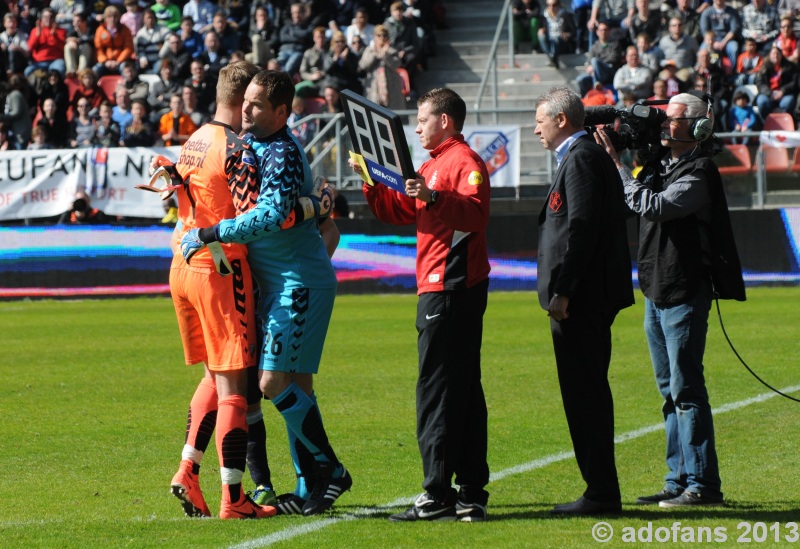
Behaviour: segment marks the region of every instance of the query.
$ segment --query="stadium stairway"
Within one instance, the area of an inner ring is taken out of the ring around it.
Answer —
[[[582,70],[586,57],[582,55],[564,55],[560,57],[561,69],[547,67],[547,56],[531,52],[530,43],[519,44],[521,53],[514,56],[512,65],[509,54],[507,16],[504,14],[504,26],[497,54],[497,90],[490,75],[479,105],[485,110],[493,107],[493,96],[497,94],[499,108],[530,108],[530,113],[509,112],[497,114],[497,124],[518,124],[522,127],[520,198],[542,198],[550,183],[542,172],[548,153],[543,150],[538,138],[533,133],[534,126],[533,107],[536,98],[553,86],[567,84],[574,87],[574,79]],[[434,56],[429,58],[427,70],[417,75],[417,88],[420,93],[439,86],[451,87],[466,100],[468,109],[467,124],[476,124],[475,106],[481,79],[490,61],[489,56],[492,41],[499,18],[502,2],[495,0],[445,0],[447,29],[436,29],[437,48]],[[492,198],[514,197],[514,189],[497,189]],[[480,119],[481,124],[493,124],[494,115],[484,114]]]

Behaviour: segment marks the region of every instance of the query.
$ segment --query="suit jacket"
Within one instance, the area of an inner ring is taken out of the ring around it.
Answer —
[[[634,303],[630,256],[626,224],[626,213],[622,182],[614,163],[605,150],[587,136],[582,136],[573,142],[559,167],[545,203],[539,216],[538,289],[540,305],[546,309],[554,293],[570,297],[569,311],[590,310],[613,315]]]

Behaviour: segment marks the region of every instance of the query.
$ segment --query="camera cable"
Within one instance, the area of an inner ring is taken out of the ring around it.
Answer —
[[[751,374],[761,383],[766,387],[779,395],[796,402],[800,403],[800,399],[794,397],[784,393],[774,387],[765,381],[751,369],[738,352],[731,341],[726,331],[722,318],[719,304],[719,300],[716,296],[715,299],[716,307],[720,325],[724,336],[731,349],[740,362],[747,370]]]

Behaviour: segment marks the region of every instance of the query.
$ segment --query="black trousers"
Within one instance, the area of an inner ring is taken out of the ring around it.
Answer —
[[[620,502],[620,493],[614,455],[614,423],[613,400],[608,380],[608,373],[611,356],[611,327],[615,314],[570,309],[570,318],[557,322],[551,318],[551,329],[563,404],[577,462],[587,488],[583,496],[595,502]]]
[[[419,375],[417,386],[417,436],[423,463],[424,475],[423,488],[438,501],[452,503],[455,495],[451,487],[453,475],[466,501],[485,505],[489,495],[484,489],[489,480],[489,470],[487,460],[487,410],[481,380],[480,357],[484,314],[487,302],[488,280],[465,290],[426,293],[419,296],[416,326],[418,331]]]

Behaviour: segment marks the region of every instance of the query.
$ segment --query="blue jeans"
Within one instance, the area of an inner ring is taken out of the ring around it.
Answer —
[[[685,304],[661,307],[646,298],[644,326],[658,388],[664,400],[663,409],[666,434],[666,460],[669,471],[665,477],[667,490],[674,492],[686,490],[711,498],[722,498],[712,416],[703,371],[703,358],[706,340],[708,316],[712,299],[710,283],[705,283],[696,296]]]

